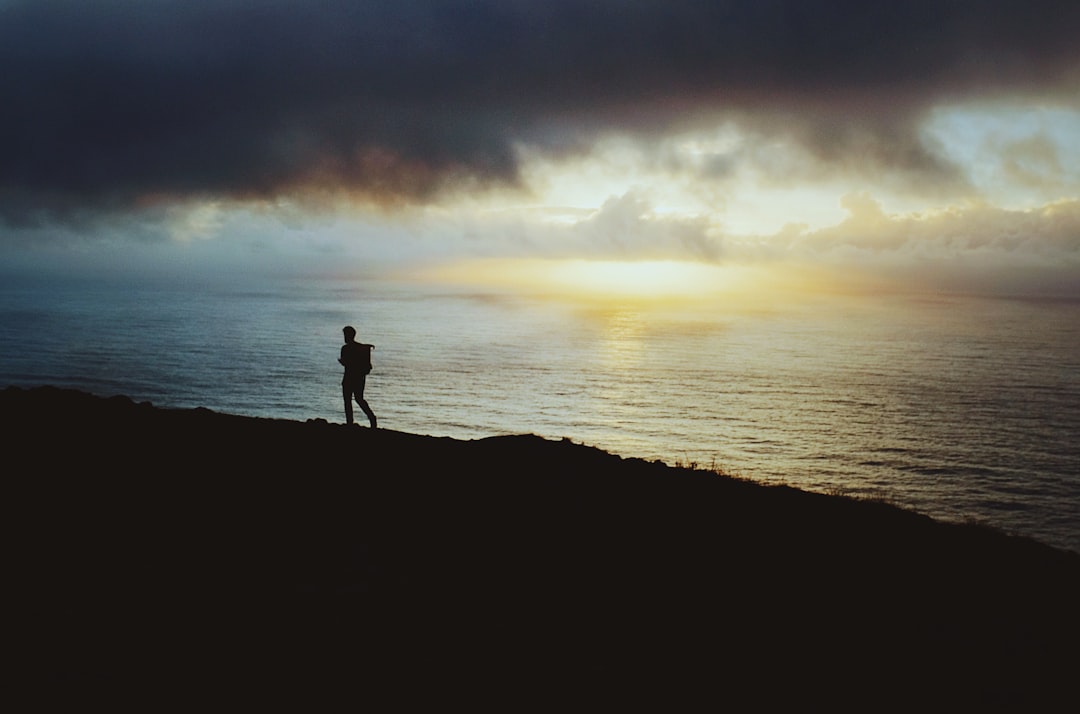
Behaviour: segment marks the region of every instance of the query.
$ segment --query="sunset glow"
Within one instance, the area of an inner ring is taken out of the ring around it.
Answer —
[[[448,283],[580,301],[597,302],[613,301],[652,304],[707,301],[722,297],[746,299],[758,288],[764,278],[762,271],[744,267],[706,264],[686,261],[625,261],[572,259],[568,260],[487,260],[465,261],[415,273],[417,277],[427,281]]]
[[[277,4],[257,23],[267,36],[235,34],[248,20],[242,6],[126,3],[123,24],[93,4],[7,2],[0,28],[0,48],[20,71],[0,81],[12,98],[0,119],[7,150],[0,171],[0,258],[15,271],[176,276],[338,275],[368,279],[425,272],[464,285],[500,287],[584,300],[694,301],[717,296],[776,294],[791,285],[841,291],[855,281],[861,290],[1070,297],[1080,296],[1080,64],[1068,19],[1078,12],[1052,0],[1047,8],[1006,0],[976,12],[966,6],[863,9],[857,22],[844,4],[783,2],[763,13],[752,3],[637,3],[632,13],[606,2],[581,15],[564,3],[419,3],[414,12],[374,3],[328,4],[312,15]],[[813,32],[803,24],[808,16],[832,19]],[[619,74],[602,71],[613,56],[622,58]],[[825,31],[836,40],[823,45],[805,41]],[[460,11],[476,22],[444,23]]]

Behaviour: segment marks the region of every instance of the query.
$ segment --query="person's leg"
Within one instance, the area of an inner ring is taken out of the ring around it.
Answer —
[[[362,410],[369,420],[370,426],[372,428],[377,428],[377,421],[376,416],[370,408],[366,401],[359,398],[358,402]]]
[[[377,420],[375,415],[364,398],[364,390],[366,383],[366,376],[360,378],[359,382],[354,388],[354,392],[356,400],[362,410],[369,420],[371,428],[377,428]]]
[[[352,425],[354,423],[352,402],[353,394],[351,387],[343,383],[342,388],[346,420],[346,424]]]

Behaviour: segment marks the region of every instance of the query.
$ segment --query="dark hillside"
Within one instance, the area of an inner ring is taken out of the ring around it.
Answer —
[[[48,388],[0,392],[8,508],[13,512],[16,588],[26,596],[32,644],[24,660],[43,693],[117,697],[139,691],[163,699],[224,689],[248,700],[349,690],[361,702],[389,692],[399,704],[417,697],[447,704],[491,700],[508,708],[553,696],[562,709],[595,708],[572,692],[591,691],[604,706],[686,694],[711,705],[749,696],[759,703],[855,701],[875,710],[906,700],[995,706],[1050,701],[1073,687],[1080,639],[1080,556],[980,527],[949,525],[882,504],[818,495],[614,456],[593,448],[523,436],[460,441],[331,424],[244,418],[200,410],[172,410]]]

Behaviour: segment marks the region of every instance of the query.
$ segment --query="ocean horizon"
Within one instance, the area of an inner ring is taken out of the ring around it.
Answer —
[[[585,304],[496,292],[374,280],[286,279],[201,284],[26,280],[7,281],[0,290],[0,386],[56,385],[106,396],[121,395],[167,408],[202,408],[255,417],[343,422],[338,355],[343,325],[356,326],[359,340],[376,345],[366,395],[383,428],[464,439],[524,433],[587,444],[622,456],[714,468],[754,480],[822,492],[884,499],[943,520],[972,520],[1080,552],[1080,327],[1080,303],[1067,301],[944,296],[831,296],[750,308],[710,304],[670,310],[636,304]]]

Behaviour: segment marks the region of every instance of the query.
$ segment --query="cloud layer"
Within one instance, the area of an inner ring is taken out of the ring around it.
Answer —
[[[682,0],[525,2],[521,0],[350,2],[115,0],[0,1],[0,217],[15,225],[194,198],[269,198],[289,194],[344,193],[381,202],[430,200],[444,192],[518,184],[521,149],[554,156],[586,150],[596,138],[615,132],[645,139],[727,118],[761,135],[795,142],[826,164],[862,163],[947,181],[952,167],[918,136],[917,121],[936,103],[1020,94],[1076,103],[1080,72],[1074,29],[1080,25],[1080,5],[1070,0],[922,1],[883,4],[849,0],[760,0],[737,2]],[[1020,147],[1035,156],[1040,146]]]

